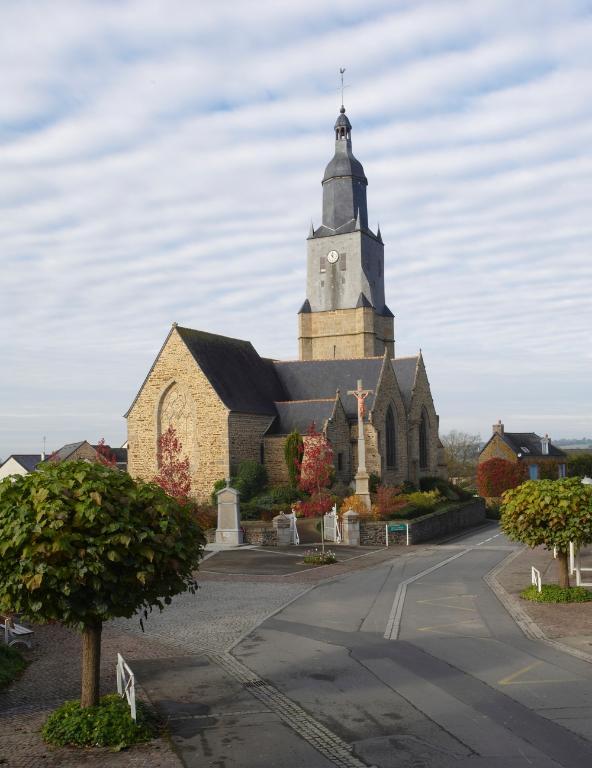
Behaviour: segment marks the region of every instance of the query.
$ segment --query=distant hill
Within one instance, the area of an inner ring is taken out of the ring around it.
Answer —
[[[564,449],[581,450],[592,450],[592,438],[582,437],[584,438],[573,438],[553,439],[553,444]]]

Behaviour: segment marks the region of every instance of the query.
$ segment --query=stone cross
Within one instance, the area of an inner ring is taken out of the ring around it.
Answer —
[[[358,380],[356,390],[348,391],[348,395],[356,397],[358,405],[358,469],[355,477],[356,483],[356,495],[360,496],[368,508],[370,507],[369,484],[369,476],[366,469],[366,457],[364,428],[365,406],[365,400],[373,391],[363,389],[362,380]]]

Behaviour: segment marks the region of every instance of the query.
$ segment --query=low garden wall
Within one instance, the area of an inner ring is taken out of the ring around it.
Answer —
[[[274,528],[272,523],[257,521],[241,521],[241,527],[244,532],[243,543],[261,546],[277,546],[277,532]],[[216,533],[216,528],[205,530],[204,534],[208,544],[215,543]]]
[[[414,544],[438,538],[474,526],[484,523],[486,519],[486,512],[484,500],[479,498],[440,511],[436,511],[411,520],[373,521],[360,520],[360,545],[386,546],[386,532],[385,527],[387,523],[409,523],[409,543]],[[389,543],[406,544],[406,530],[389,533]]]

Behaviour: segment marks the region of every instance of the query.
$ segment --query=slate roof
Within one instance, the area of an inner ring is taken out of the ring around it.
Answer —
[[[277,434],[288,434],[295,430],[304,435],[313,421],[317,431],[321,431],[326,421],[332,416],[335,405],[335,397],[317,400],[275,402],[275,406],[277,410],[278,417],[271,431]]]
[[[178,332],[185,344],[224,404],[232,411],[246,413],[275,415],[274,401],[288,400],[272,361],[260,357],[250,342],[186,328],[177,327]]]
[[[542,449],[542,438],[534,432],[530,433],[511,433],[505,432],[500,435],[502,438],[516,454],[521,453],[524,458],[533,457],[541,457],[545,456],[566,458],[567,454],[549,442],[548,450],[548,454],[543,454]]]
[[[70,444],[65,445],[55,452],[52,456],[53,460],[58,461],[63,461],[67,459],[71,454],[83,445],[87,441],[83,440],[78,442]]]
[[[357,401],[353,396],[347,395],[347,391],[356,389],[358,379],[362,380],[365,389],[371,389],[375,392],[383,362],[382,356],[374,358],[303,361],[275,361],[274,366],[288,396],[286,399],[304,401],[323,399],[334,399],[337,389],[340,389],[341,397],[345,410],[349,418],[357,418]],[[374,403],[374,393],[366,399],[366,409],[370,412]]]
[[[414,356],[410,357],[396,358],[392,361],[396,379],[407,409],[411,406],[412,391],[415,384],[416,373],[419,356]]]
[[[29,472],[33,472],[41,461],[41,454],[13,454],[8,456],[6,460],[0,464],[0,467],[4,465],[11,458],[13,459]]]

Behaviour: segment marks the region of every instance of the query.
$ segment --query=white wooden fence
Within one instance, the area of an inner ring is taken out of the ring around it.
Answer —
[[[291,512],[285,516],[290,520],[291,545],[299,545],[300,541],[297,526],[296,514],[293,508]]]
[[[131,669],[120,654],[118,652],[117,657],[116,673],[117,679],[117,689],[120,696],[126,698],[130,707],[130,713],[133,720],[136,721],[135,677]]]
[[[329,541],[336,543],[341,543],[342,540],[341,529],[337,513],[337,508],[335,504],[329,513],[325,514],[323,522],[324,526],[324,538]]]

